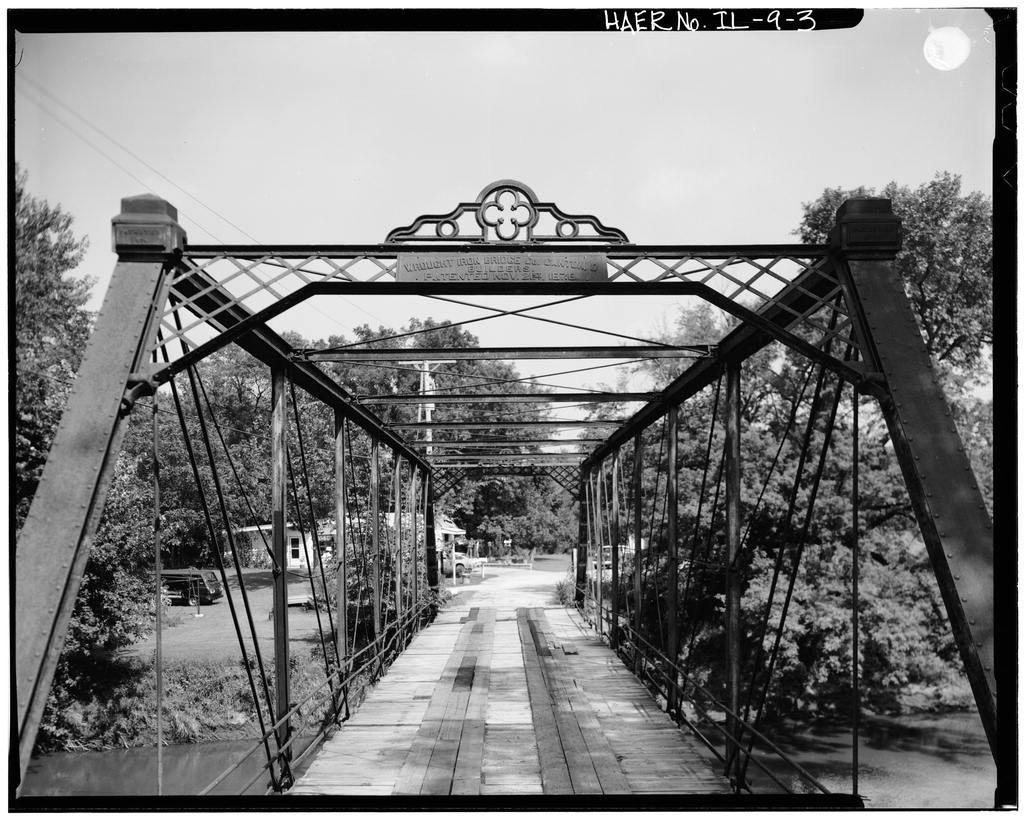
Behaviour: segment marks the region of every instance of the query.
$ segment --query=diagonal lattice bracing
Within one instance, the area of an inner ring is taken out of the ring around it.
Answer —
[[[524,250],[534,264],[584,262],[590,265],[586,278],[541,276],[545,293],[626,294],[630,284],[684,284],[677,293],[702,297],[742,319],[745,313],[771,314],[784,342],[786,332],[820,351],[832,342],[834,359],[841,360],[854,343],[849,316],[827,247],[814,245],[716,246],[632,245],[623,231],[603,225],[595,215],[571,215],[553,203],[541,201],[527,185],[504,179],[486,186],[474,201],[461,203],[445,214],[419,216],[407,226],[390,231],[385,243],[353,246],[185,246],[165,303],[160,305],[162,337],[155,350],[167,349],[173,360],[182,339],[190,348],[211,351],[223,343],[221,319],[228,311],[251,316],[251,323],[263,322],[317,294],[418,294],[465,290],[459,275],[433,279],[433,286],[415,286],[423,278],[400,279],[403,258],[414,254],[421,264],[455,251],[460,257],[479,249],[500,263],[524,263]],[[523,294],[523,286],[514,282],[510,287],[494,283],[483,288],[493,294]]]
[[[450,484],[447,490],[451,489],[471,472],[477,476],[525,476],[529,477],[547,476],[575,497],[579,481],[579,469],[574,465],[526,465],[489,463],[485,465],[469,466],[457,469],[443,466],[435,469],[435,485]],[[455,472],[458,477],[448,477]]]
[[[434,493],[435,499],[440,498],[458,486],[466,477],[466,471],[459,469],[454,468],[450,469],[439,469],[434,471],[433,482],[434,480]]]
[[[317,252],[279,247],[268,253],[261,248],[189,248],[171,281],[169,300],[161,306],[162,339],[153,348],[159,352],[165,347],[173,360],[182,339],[193,349],[218,346],[218,323],[228,311],[243,309],[257,322],[265,321],[313,296],[330,295],[411,293],[410,285],[396,280],[400,247],[383,245],[373,254],[361,253],[362,247],[344,247]],[[856,344],[850,333],[850,317],[829,259],[819,247],[722,248],[729,252],[695,254],[662,246],[610,251],[606,256],[607,280],[598,283],[578,282],[548,286],[551,291],[588,294],[629,294],[631,284],[680,284],[679,295],[694,295],[710,301],[718,300],[757,314],[776,312],[782,328],[821,350],[831,337],[840,341],[834,357],[841,360],[847,346]],[[543,245],[534,254],[556,251],[558,245]],[[512,293],[498,284],[487,289],[496,294]],[[829,329],[833,311],[840,316],[834,328]],[[419,287],[423,292],[440,290],[436,285]],[[456,292],[466,288],[455,283],[448,290]]]

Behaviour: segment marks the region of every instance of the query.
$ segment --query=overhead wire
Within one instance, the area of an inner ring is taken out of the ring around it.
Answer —
[[[70,124],[51,110],[39,100],[29,95],[25,96],[55,121],[62,125],[81,141],[147,190],[156,194],[156,190],[150,185],[99,147]],[[216,235],[201,223],[184,212],[180,212],[181,217],[189,221],[205,233],[215,240],[219,240]],[[19,77],[24,78],[20,73]]]
[[[17,77],[67,111],[111,143],[138,161],[150,170],[213,214],[251,240],[257,240],[228,218],[171,179],[129,148],[104,131],[46,89],[40,84],[23,73],[19,73]],[[43,110],[89,146],[150,191],[156,193],[153,188],[82,134],[73,126],[44,105],[39,99],[28,97]],[[539,305],[522,310],[506,311],[478,304],[436,296],[427,296],[434,299],[497,312],[492,318],[502,316],[526,316],[525,311],[548,307],[575,300],[583,299],[588,296],[581,296]],[[587,327],[543,319],[546,322],[552,322],[587,331],[593,331],[633,340],[639,339]],[[424,329],[414,333],[422,333],[484,320],[489,318],[480,318],[458,323]],[[216,240],[220,241],[213,231],[183,212],[182,217],[186,218]],[[407,333],[403,335],[393,335],[388,338],[380,338],[350,345],[363,345],[367,343],[410,335]],[[541,377],[562,376],[563,373],[539,375],[522,379],[522,381],[536,380]],[[332,315],[317,309],[340,326],[342,325]],[[663,346],[670,345],[654,341],[641,341]],[[383,322],[379,317],[360,309],[376,320]],[[585,393],[587,389],[574,386],[567,386]],[[616,365],[624,365],[629,363],[617,363]]]
[[[660,341],[637,337],[581,325],[523,313],[527,310],[519,311],[507,311],[481,304],[477,304],[437,295],[423,295],[423,297],[500,313],[494,317],[509,316],[516,316],[582,331],[590,332],[660,347],[675,348],[674,345]],[[578,300],[593,296],[581,296],[570,300]],[[549,305],[559,305],[565,301],[557,301]]]
[[[221,213],[175,182],[143,158],[99,127],[22,71],[17,71],[16,77],[31,86],[35,92],[42,94],[165,181],[260,247],[265,245]],[[155,189],[95,144],[65,120],[49,109],[37,98],[27,95],[29,99],[48,115],[66,128],[83,142],[149,191],[159,195]],[[184,211],[179,211],[182,218],[189,221],[216,241],[224,243],[215,233]],[[355,303],[351,299],[341,295],[342,299],[350,305],[381,323],[386,322]],[[335,317],[310,303],[310,307],[342,328],[347,328]],[[282,266],[268,261],[268,265]]]
[[[532,375],[514,379],[493,377],[468,373],[435,370],[431,370],[431,376],[445,376],[481,380],[481,384],[515,384],[533,381],[542,378],[555,377],[645,362],[640,358],[567,370]],[[351,365],[384,369],[412,373],[420,373],[422,369],[359,361],[350,361]],[[581,390],[581,396],[587,393],[605,393],[600,390],[574,386],[569,386],[553,383],[535,383],[547,387],[560,387]],[[402,395],[426,395],[451,391],[460,386],[448,386],[440,388],[434,388]],[[462,387],[475,387],[473,384]]]
[[[505,310],[493,309],[501,314],[483,316],[456,322],[447,322],[443,324],[416,329],[325,348],[318,351],[339,351],[382,342],[386,342],[441,331],[496,319],[502,316],[511,316],[576,301],[587,299],[589,295],[579,295],[551,302],[525,307],[515,310]]]

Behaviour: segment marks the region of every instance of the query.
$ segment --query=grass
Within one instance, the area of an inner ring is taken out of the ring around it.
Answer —
[[[120,682],[96,691],[86,700],[65,700],[63,706],[51,695],[42,723],[37,748],[40,753],[156,745],[157,740],[156,681],[154,666],[135,657],[122,662]],[[163,743],[194,743],[259,737],[261,729],[245,668],[240,659],[216,661],[191,659],[165,663],[163,671]],[[290,662],[290,697],[297,701],[309,695],[325,678],[323,659],[308,654],[293,656]],[[301,709],[295,721],[296,728],[316,728],[331,712],[329,689],[325,686]],[[355,704],[367,681],[357,678],[350,687],[350,706]],[[273,662],[266,663],[270,698],[274,701]],[[255,666],[254,673],[259,700],[263,703],[262,684]],[[264,724],[270,724],[263,704]]]
[[[567,578],[558,582],[555,586],[557,597],[560,604],[565,607],[571,607],[575,605],[575,582]]]

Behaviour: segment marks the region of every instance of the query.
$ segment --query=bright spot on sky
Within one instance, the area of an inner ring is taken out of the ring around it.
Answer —
[[[925,58],[930,65],[938,70],[947,71],[954,70],[962,65],[967,59],[971,50],[971,40],[960,28],[952,26],[936,28],[930,32],[924,44],[923,51]]]

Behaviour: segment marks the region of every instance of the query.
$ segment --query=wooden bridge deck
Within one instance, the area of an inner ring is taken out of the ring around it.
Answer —
[[[507,592],[466,592],[445,608],[431,626],[422,631],[348,720],[320,751],[290,791],[294,794],[366,795],[609,794],[728,794],[728,782],[713,770],[705,748],[692,735],[680,731],[615,655],[569,611],[549,603],[554,593],[537,592],[528,579],[507,577],[495,582],[513,584]]]

